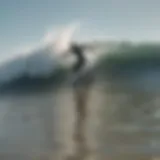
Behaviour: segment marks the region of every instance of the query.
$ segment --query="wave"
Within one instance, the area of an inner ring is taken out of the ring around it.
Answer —
[[[24,56],[20,56],[8,61],[1,65],[0,70],[0,85],[1,91],[3,91],[9,89],[18,88],[22,89],[30,87],[43,86],[46,84],[51,84],[51,82],[55,82],[55,81],[59,74],[60,76],[60,72],[63,73],[63,68],[60,63],[57,59],[52,51],[49,47],[46,47],[32,51],[33,52],[28,55]]]
[[[23,75],[27,75],[30,77],[40,76],[42,75],[44,76],[50,74],[55,68],[56,70],[57,62],[53,56],[53,55],[48,49],[44,48],[39,50],[33,51],[33,53],[27,56],[22,56],[16,57],[16,58],[5,63],[1,65],[0,70],[0,83],[6,82]]]
[[[138,44],[127,42],[108,42],[102,41],[104,42],[94,42],[86,43],[82,44],[86,51],[95,52],[100,55],[100,53],[104,53],[102,58],[98,59],[98,62],[96,66],[98,70],[97,71],[99,75],[107,76],[111,74],[113,78],[115,75],[121,77],[125,74],[125,77],[133,77],[139,73],[145,72],[149,70],[160,69],[160,44]],[[67,70],[66,66],[63,66],[61,60],[56,57],[53,51],[50,46],[47,46],[42,48],[34,50],[32,53],[26,56],[21,56],[7,62],[0,66],[0,80],[1,90],[5,90],[2,88],[12,88],[10,89],[17,88],[30,88],[38,86],[38,87],[49,86],[56,84],[65,80]],[[71,60],[73,64],[72,58],[70,58],[67,65],[71,65]]]
[[[52,84],[57,84],[57,82],[60,82],[65,79],[67,72],[68,67],[72,66],[75,60],[75,57],[70,54],[70,56],[65,58],[65,60],[56,54],[54,53],[53,46],[51,45],[47,45],[47,46],[37,49],[33,50],[32,52],[27,55],[23,56],[22,55],[9,60],[2,64],[1,63],[0,70],[0,87],[1,91],[6,89],[7,88],[24,88],[40,86],[40,87],[44,86],[48,86]],[[92,50],[89,44],[89,46],[82,44],[82,46],[86,51],[87,53],[87,50]],[[89,59],[93,59],[93,57],[88,54]]]
[[[111,71],[112,72],[122,71],[127,71],[128,69],[129,73],[132,69],[134,71],[137,70],[145,70],[153,67],[157,67],[160,66],[160,44],[158,43],[140,43],[136,44],[136,43],[125,42],[121,42],[116,49],[112,50],[107,53],[107,57],[105,54],[100,61],[101,69],[107,69]]]

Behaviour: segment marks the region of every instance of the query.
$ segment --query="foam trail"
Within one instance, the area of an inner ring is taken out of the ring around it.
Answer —
[[[78,26],[77,22],[75,25],[75,23],[70,25],[66,28],[59,34],[57,39],[55,40],[54,45],[54,52],[57,54],[62,54],[66,52],[67,52],[70,47],[72,39],[73,39],[73,35]]]

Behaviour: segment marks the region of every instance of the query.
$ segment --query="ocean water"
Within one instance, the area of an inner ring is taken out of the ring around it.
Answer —
[[[85,131],[86,133],[86,142],[93,152],[85,157],[81,157],[81,159],[110,159],[117,160],[121,159],[126,160],[135,159],[140,160],[144,159],[151,160],[159,157],[160,149],[160,129],[159,125],[160,119],[160,88],[158,83],[160,79],[159,56],[159,50],[158,45],[152,45],[145,49],[146,45],[134,46],[127,44],[127,46],[123,44],[107,53],[104,58],[102,58],[95,68],[96,80],[91,90],[88,105],[88,112]],[[73,91],[67,80],[69,76],[67,71],[59,67],[55,59],[50,58],[50,52],[45,50],[36,53],[26,58],[20,58],[7,62],[1,66],[0,73],[1,77],[0,80],[1,84],[0,97],[0,159],[5,160],[28,160],[65,159],[67,155],[73,154],[76,148],[76,144],[73,138],[75,119],[76,119],[75,108],[75,104],[73,96]]]

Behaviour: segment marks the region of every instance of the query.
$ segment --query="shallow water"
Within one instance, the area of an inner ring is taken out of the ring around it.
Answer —
[[[88,105],[88,118],[86,124],[86,139],[88,145],[93,151],[86,159],[115,159],[135,159],[139,160],[146,159],[152,159],[159,156],[160,150],[160,129],[159,125],[160,119],[160,113],[159,109],[160,101],[160,93],[158,89],[159,84],[154,82],[159,80],[159,72],[152,72],[152,76],[148,76],[148,73],[126,81],[128,83],[107,82],[101,82],[94,85],[92,89]],[[73,139],[74,125],[75,121],[74,102],[71,88],[65,86],[53,91],[35,92],[16,95],[18,94],[1,95],[0,100],[0,159],[9,160],[14,160],[51,159],[63,159],[66,155],[74,153],[76,144]]]

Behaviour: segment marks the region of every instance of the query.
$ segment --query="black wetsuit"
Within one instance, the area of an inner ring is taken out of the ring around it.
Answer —
[[[77,59],[77,61],[73,67],[73,72],[77,72],[85,65],[86,61],[84,56],[83,53],[82,49],[78,46],[76,45],[72,45],[71,50],[73,53],[74,54],[76,55]]]
[[[79,46],[74,44],[71,46],[71,50],[73,54],[77,57],[77,61],[73,67],[73,72],[75,75],[76,76],[77,76],[75,80],[73,82],[73,86],[77,88],[78,87],[86,87],[90,86],[90,85],[93,81],[93,71],[91,70],[87,70],[83,69],[85,66],[87,62],[85,56],[84,58],[84,53],[82,48]]]

